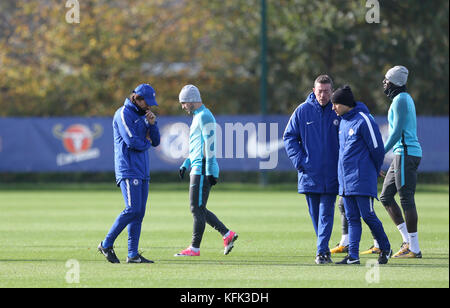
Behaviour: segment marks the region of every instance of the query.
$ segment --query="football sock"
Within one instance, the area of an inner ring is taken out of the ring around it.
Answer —
[[[374,247],[376,248],[380,248],[377,240],[375,238],[374,240]]]
[[[341,238],[341,240],[339,244],[339,246],[343,246],[344,247],[349,245],[349,238],[348,234],[343,234]]]
[[[192,246],[190,246],[190,249],[195,252],[199,252],[200,250],[200,248],[196,248]]]
[[[412,233],[408,233],[409,235],[409,250],[416,254],[420,252],[419,244],[418,239],[418,233],[416,232]]]
[[[409,237],[406,226],[406,224],[405,222],[398,225],[397,226],[398,229],[401,234],[403,241],[404,242],[409,243]]]

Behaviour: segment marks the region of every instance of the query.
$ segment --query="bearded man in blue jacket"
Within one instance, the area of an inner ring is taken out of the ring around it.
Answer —
[[[334,92],[331,99],[334,111],[341,117],[339,129],[339,158],[338,165],[339,195],[343,196],[345,213],[348,222],[349,242],[348,255],[336,264],[360,264],[359,257],[359,244],[362,232],[361,217],[370,228],[381,249],[378,260],[378,264],[386,264],[392,253],[390,244],[381,222],[376,216],[373,205],[373,201],[377,196],[377,178],[384,160],[384,147],[380,131],[372,116],[358,107],[350,87],[345,85]]]
[[[157,106],[155,90],[148,84],[140,84],[133,92],[130,97],[125,100],[124,105],[116,111],[113,120],[113,125],[116,183],[121,188],[125,203],[125,208],[119,215],[103,241],[99,244],[98,249],[110,263],[121,263],[114,252],[113,245],[115,240],[125,227],[128,227],[128,250],[127,263],[154,263],[138,253],[138,247],[142,223],[145,213],[149,187],[149,155],[148,150],[159,145],[160,141],[160,135],[155,116],[150,110],[150,106]]]
[[[315,79],[313,92],[309,94],[305,102],[299,105],[291,116],[284,133],[283,138],[287,154],[298,172],[298,193],[305,195],[317,239],[317,250],[315,262],[319,264],[331,263],[329,243],[333,227],[334,215],[334,207],[338,190],[337,168],[339,147],[338,130],[340,118],[332,111],[331,97],[333,88],[332,79],[327,75],[320,75]]]

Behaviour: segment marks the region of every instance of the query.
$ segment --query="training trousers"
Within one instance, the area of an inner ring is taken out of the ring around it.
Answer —
[[[329,242],[331,235],[333,227],[334,217],[334,207],[336,199],[336,195],[330,194],[314,194],[305,194],[306,199],[308,206],[309,211],[313,224],[314,229],[317,237],[317,254],[326,254],[330,252],[329,247]]]
[[[364,221],[369,227],[372,233],[379,245],[381,250],[386,251],[390,251],[390,244],[381,222],[376,215],[373,206],[373,198],[366,196],[343,196],[344,201],[345,213],[348,222],[349,242],[349,256],[355,259],[359,259],[359,246],[362,231],[361,218],[362,217]]]
[[[120,186],[125,202],[125,209],[119,214],[110,230],[102,243],[103,248],[107,248],[112,247],[115,240],[125,227],[128,227],[128,257],[135,257],[138,253],[138,247],[141,231],[142,222],[145,214],[147,198],[148,198],[149,184],[149,180],[131,179],[125,179],[120,182]]]
[[[208,210],[206,206],[211,186],[205,175],[190,175],[190,188],[189,192],[190,198],[190,209],[193,216],[193,232],[191,246],[199,249],[200,247],[206,224],[208,224],[216,230],[223,236],[229,231],[225,225],[217,218],[215,214]]]

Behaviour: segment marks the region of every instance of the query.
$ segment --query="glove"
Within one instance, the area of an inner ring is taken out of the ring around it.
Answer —
[[[212,175],[208,175],[207,178],[207,179],[211,186],[213,186],[217,184],[218,179],[216,178]]]
[[[184,178],[184,174],[185,176],[186,169],[185,167],[181,167],[179,170],[179,176],[180,180],[183,180]]]

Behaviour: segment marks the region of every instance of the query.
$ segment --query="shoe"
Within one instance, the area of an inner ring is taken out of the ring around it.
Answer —
[[[408,252],[406,251],[409,251],[409,243],[405,242],[403,242],[399,251],[392,256],[395,258],[396,258],[401,255]]]
[[[373,254],[379,254],[381,252],[380,248],[379,248],[372,246],[367,250],[359,253],[362,255]]]
[[[229,234],[226,238],[222,239],[224,240],[224,255],[225,255],[229,254],[234,246],[234,242],[238,239],[238,234],[230,230]]]
[[[346,246],[340,246],[340,244],[337,244],[335,248],[331,249],[330,252],[331,254],[342,253],[348,253],[348,245]]]
[[[100,242],[99,246],[98,244],[98,249],[106,258],[110,263],[120,263],[120,262],[115,253],[113,247],[105,248],[102,246],[102,242]]]
[[[389,249],[389,251],[381,251],[379,255],[378,262],[378,264],[387,264],[389,259],[392,255],[393,253],[392,249]]]
[[[422,258],[422,254],[420,250],[418,253],[414,253],[408,249],[407,250],[403,252],[403,253],[393,257],[397,258]]]
[[[137,256],[133,257],[127,257],[126,262],[127,263],[154,263],[154,261],[146,259],[146,258],[139,254]]]
[[[331,256],[330,253],[325,253],[327,254],[319,254],[316,256],[315,263],[318,264],[328,264],[334,262],[331,260]]]
[[[354,259],[347,255],[344,259],[340,261],[335,263],[336,264],[360,264],[360,260],[358,259]]]
[[[179,253],[175,254],[174,256],[178,257],[181,256],[200,256],[200,251],[196,252],[194,251],[189,247]]]

